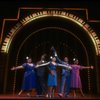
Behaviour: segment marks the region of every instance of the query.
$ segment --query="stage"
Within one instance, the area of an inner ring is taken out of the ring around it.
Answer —
[[[56,95],[54,98],[49,98],[42,96],[38,97],[40,96],[32,96],[34,95],[30,96],[30,97],[25,95],[17,96],[17,94],[13,95],[14,94],[9,94],[5,95],[0,95],[0,99],[100,99],[100,96],[98,95],[86,95],[83,97],[79,95],[75,97],[70,95],[69,97],[60,97]]]
[[[81,67],[75,68],[75,72],[78,72],[79,78],[81,80],[82,86],[82,90],[85,95],[84,97],[78,94],[75,98],[73,95],[73,91],[69,97],[64,97],[62,98],[57,95],[59,94],[55,94],[55,97],[51,99],[100,99],[100,33],[99,35],[100,29],[100,16],[99,11],[100,7],[100,0],[98,0],[99,2],[95,2],[91,0],[91,2],[88,2],[88,0],[75,0],[65,0],[63,3],[62,0],[59,2],[54,2],[55,0],[51,3],[52,0],[47,2],[32,2],[30,1],[24,2],[24,0],[20,2],[1,0],[0,3],[0,14],[1,18],[0,25],[0,77],[0,99],[50,99],[43,96],[39,97],[37,96],[33,93],[31,97],[26,96],[26,94],[23,94],[20,96],[17,95],[21,88],[21,87],[23,80],[24,72],[26,71],[26,67],[25,69],[17,70],[11,71],[12,67],[16,67],[22,65],[27,62],[25,57],[29,57],[32,58],[32,62],[35,66],[40,60],[42,55],[44,54],[48,55],[45,57],[46,62],[52,61],[50,57],[56,56],[51,48],[54,47],[58,57],[62,62],[64,59],[64,57],[68,57],[68,63],[71,65],[75,64],[73,60],[74,58],[78,59],[79,63],[80,66],[84,66],[83,70],[79,69],[83,69]],[[55,67],[57,74],[57,83],[56,92],[59,92],[62,82],[61,84],[62,76],[62,69],[64,69],[60,66]],[[41,76],[43,72],[44,76],[44,81],[41,82],[46,82],[46,86],[47,85],[48,75],[49,75],[51,71],[50,71],[48,66],[46,66],[46,71],[37,71],[35,67],[34,72],[39,72],[40,76]],[[42,83],[38,82],[38,76],[36,80],[37,84],[35,85],[39,86],[36,93],[41,92],[41,84]],[[65,91],[68,84],[66,82],[65,89]],[[72,79],[74,80],[73,81],[78,79],[77,77]],[[90,66],[95,66],[92,70]],[[79,70],[81,71],[77,71],[76,71],[77,68]],[[61,62],[57,61],[57,63],[61,63]],[[76,82],[72,82],[70,83],[75,83],[76,84]],[[76,86],[74,87],[77,88]]]

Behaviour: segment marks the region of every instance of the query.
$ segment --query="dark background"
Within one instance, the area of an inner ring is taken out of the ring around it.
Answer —
[[[18,8],[21,7],[29,7],[44,8],[87,8],[88,10],[88,19],[91,20],[100,20],[100,15],[99,11],[100,7],[100,1],[98,0],[91,0],[93,1],[89,0],[58,0],[60,1],[56,0],[51,1],[53,0],[27,0],[29,1],[25,0],[7,0],[9,1],[5,0],[0,0],[0,24],[1,22],[0,27],[2,24],[3,17],[4,18],[16,18],[16,16],[18,12]],[[94,23],[92,24],[95,29],[95,27],[98,29],[96,29],[99,33],[99,27],[100,23]],[[1,27],[0,30],[1,32]]]
[[[2,28],[2,22],[4,18],[16,18],[17,16],[19,6],[20,7],[26,7],[43,8],[84,8],[88,9],[88,19],[91,20],[100,20],[100,10],[99,12],[100,6],[100,1],[94,0],[63,0],[59,1],[55,0],[51,1],[33,0],[27,0],[29,1],[23,0],[8,0],[10,1],[5,0],[1,0],[0,3],[0,32]],[[51,38],[53,34],[50,33],[53,33],[49,31],[48,34],[51,36],[48,39],[49,42],[49,39],[52,40],[51,43],[53,43],[54,47],[56,45],[56,49],[58,50],[58,54],[63,58],[62,50],[63,50],[64,53],[66,48],[62,48],[61,52],[58,48],[59,46],[63,46],[61,45],[63,44],[57,45],[57,43],[61,43],[58,41],[57,41],[54,39]],[[24,52],[29,52],[26,49],[28,44],[31,43],[32,43],[36,46],[34,43],[35,40],[33,41],[32,42],[30,38],[27,43],[24,46],[21,52],[20,53],[21,56],[19,59],[21,59],[19,62],[20,65],[23,62],[24,58],[22,58],[21,57],[23,57],[27,56],[22,54]],[[89,22],[89,23],[91,26],[96,32],[99,37],[100,37],[100,22]],[[3,88],[4,81],[2,81],[4,77],[4,70],[3,65],[0,70],[1,71],[0,76],[1,78],[0,83],[2,87],[0,91],[2,93],[3,93],[5,89]],[[24,37],[22,38],[26,37],[23,35],[25,31],[28,35],[27,29],[26,27],[26,30],[21,30],[22,36],[20,34],[17,38],[16,36],[15,42],[14,42],[12,47],[17,46],[19,46],[21,40],[19,42],[16,42],[19,37]],[[8,81],[7,86],[8,88],[6,89],[9,93],[10,90],[12,92],[11,88],[13,87],[10,85],[14,84],[9,81],[14,79],[10,76],[14,75],[10,72],[8,78],[7,83]],[[93,78],[97,77],[95,75],[90,77],[95,80],[92,80],[92,84],[93,88],[92,91],[93,93],[97,93],[96,84],[96,79]],[[34,37],[39,37],[37,38],[41,41],[39,43],[43,42],[43,39],[46,41],[46,39],[42,38],[46,36],[46,30],[39,36],[35,36],[35,35],[31,38],[37,39]],[[21,79],[16,78],[18,79],[16,80],[19,81],[16,88],[19,90],[20,89]],[[52,45],[50,44],[49,43],[45,45],[44,48],[48,48],[46,51],[48,54],[48,50]],[[37,59],[34,59],[34,61],[35,61],[39,60],[39,56],[42,54],[40,52],[38,56],[33,53],[31,53],[31,55],[35,55]],[[9,67],[10,69],[11,65],[15,64],[13,57],[9,58],[14,62],[9,62]],[[63,34],[58,37],[63,39],[68,36],[71,37],[68,35]],[[78,44],[79,53],[84,53],[84,51],[80,51],[79,47],[81,48],[80,44]],[[17,52],[12,49],[11,52],[13,52],[12,55],[16,57],[15,53]],[[5,58],[2,60],[2,55],[0,59],[4,64]],[[87,73],[87,71],[82,73],[85,75],[83,76],[87,77],[88,76],[84,73]],[[91,53],[95,51],[91,50],[92,51],[88,53],[91,54],[91,55],[93,54]],[[35,25],[31,23],[29,26],[25,26],[28,27],[33,25]],[[85,61],[79,61],[83,64],[84,64]],[[84,82],[83,82],[84,86],[88,84]],[[56,33],[58,33],[58,31],[56,30],[53,31]],[[91,58],[91,63],[94,59],[95,58]],[[87,92],[88,91],[86,88],[83,90]],[[71,43],[71,41],[69,39],[67,42]],[[94,71],[93,73],[92,71],[92,75],[97,72]],[[31,49],[34,47],[29,46],[29,50],[31,47]],[[87,42],[83,42],[88,46]],[[75,52],[77,55],[78,57],[78,53],[77,51]],[[81,56],[82,55],[79,55],[80,59],[82,59]],[[19,74],[21,77],[21,72],[20,70]],[[57,37],[57,34],[55,34],[54,37]],[[55,24],[58,25],[56,21],[55,20]],[[77,44],[75,44],[73,45],[77,47]],[[76,41],[73,38],[71,39],[74,41]],[[69,29],[71,29],[71,26],[69,26]],[[72,57],[72,55],[69,55],[69,57]],[[97,62],[99,66],[99,64],[100,62]],[[51,19],[52,23],[53,22],[52,20],[54,19]],[[83,58],[85,57],[83,54]],[[2,65],[1,61],[0,64]],[[81,13],[80,16],[82,16]],[[8,32],[10,30],[9,28]],[[5,35],[4,37],[7,35],[3,34]],[[83,41],[85,41],[84,38]],[[53,42],[55,40],[55,43]],[[73,49],[75,48],[73,47],[72,47]],[[42,50],[40,49],[39,49],[37,50]],[[40,22],[42,23],[41,20]],[[84,33],[83,30],[82,32]],[[89,48],[87,49],[90,50]],[[71,51],[70,54],[72,53]],[[46,20],[45,18],[44,20]],[[76,25],[75,27],[77,27]],[[60,41],[62,42],[64,41]],[[64,42],[66,42],[65,40]],[[17,45],[15,44],[17,43]],[[49,44],[49,46],[47,45]],[[42,24],[41,25],[42,27]],[[76,31],[77,33],[77,30]],[[60,35],[60,32],[59,33]],[[27,35],[26,36],[27,38]],[[38,45],[38,42],[37,43]],[[41,49],[41,46],[40,47]],[[26,51],[23,51],[24,50]],[[67,55],[67,52],[66,53]],[[99,57],[98,58],[99,60]],[[87,81],[87,78],[86,79]]]
[[[100,6],[100,1],[98,0],[91,0],[93,1],[89,0],[59,0],[61,1],[55,0],[52,1],[48,0],[47,1],[45,0],[46,1],[40,0],[27,0],[29,1],[23,0],[8,0],[10,1],[5,0],[1,0],[0,3],[0,14],[3,16],[0,16],[0,18],[8,18],[12,16],[13,18],[15,14],[16,16],[17,11],[19,6],[23,6],[28,7],[26,6],[35,7],[41,7],[46,8],[50,7],[50,8],[54,7],[52,8],[58,8],[56,7],[61,8],[87,8],[89,11],[89,19],[94,19],[99,20],[100,16],[99,12]],[[10,11],[10,15],[9,13]]]

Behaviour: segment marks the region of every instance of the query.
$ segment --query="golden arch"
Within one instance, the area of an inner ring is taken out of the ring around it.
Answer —
[[[1,52],[6,53],[8,53],[10,47],[11,41],[12,43],[13,38],[18,32],[20,30],[27,24],[31,22],[32,21],[36,20],[36,19],[50,16],[57,17],[61,17],[69,20],[77,24],[84,29],[89,37],[92,41],[95,49],[96,55],[100,55],[100,41],[96,33],[93,29],[92,30],[89,24],[88,24],[82,19],[72,14],[65,11],[57,10],[57,9],[55,10],[45,10],[34,13],[26,17],[15,25],[14,28],[12,28],[7,36],[4,41],[1,49]]]

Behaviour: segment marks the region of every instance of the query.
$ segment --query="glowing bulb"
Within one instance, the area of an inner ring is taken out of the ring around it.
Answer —
[[[73,58],[73,61],[75,61],[75,58]]]
[[[51,55],[50,59],[54,58],[52,57]]]
[[[27,59],[29,59],[28,55],[26,58]]]

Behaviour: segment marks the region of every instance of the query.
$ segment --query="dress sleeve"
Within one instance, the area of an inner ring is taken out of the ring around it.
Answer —
[[[23,65],[22,63],[23,68],[26,68],[26,64],[27,65],[25,62]]]

